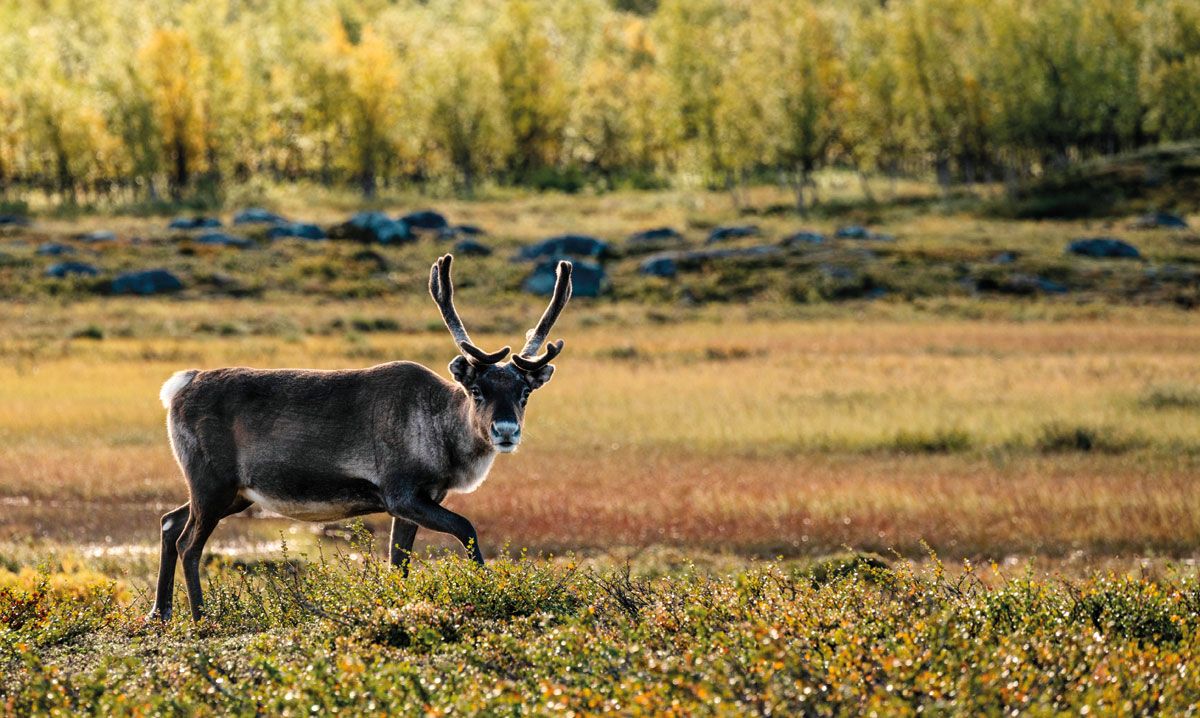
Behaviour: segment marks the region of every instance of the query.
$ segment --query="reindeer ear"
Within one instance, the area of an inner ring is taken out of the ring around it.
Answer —
[[[465,386],[471,386],[475,381],[478,375],[476,367],[464,356],[460,355],[454,358],[449,364],[449,370],[456,381]]]
[[[531,389],[537,389],[549,382],[554,372],[554,365],[548,364],[524,375]]]

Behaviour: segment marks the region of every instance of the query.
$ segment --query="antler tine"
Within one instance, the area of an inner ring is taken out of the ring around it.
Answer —
[[[559,354],[564,346],[564,342],[560,339],[547,345],[545,353],[538,357],[528,358],[521,355],[514,355],[511,361],[517,368],[527,373],[535,371],[545,366]]]
[[[473,344],[458,314],[453,302],[453,286],[451,275],[452,255],[447,254],[437,260],[431,267],[429,287],[431,295],[438,306],[445,324],[463,355],[476,365],[496,364],[509,354],[511,348],[506,346],[496,352],[490,353],[485,352]]]
[[[541,347],[553,326],[572,295],[572,264],[568,261],[559,261],[556,270],[556,280],[551,301],[534,329],[530,330],[527,335],[527,343],[519,354],[524,357],[532,357]]]

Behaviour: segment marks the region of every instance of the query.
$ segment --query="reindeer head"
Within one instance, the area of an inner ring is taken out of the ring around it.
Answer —
[[[515,452],[520,442],[526,402],[531,392],[547,383],[553,374],[555,367],[549,363],[564,348],[562,339],[546,345],[544,354],[537,356],[548,334],[571,295],[571,262],[561,261],[557,267],[556,282],[550,303],[536,326],[528,332],[525,347],[507,362],[501,363],[512,350],[507,346],[491,353],[485,352],[472,343],[454,307],[451,274],[452,255],[446,254],[431,266],[430,291],[441,312],[444,321],[461,353],[450,362],[449,368],[456,381],[463,386],[472,398],[474,405],[473,415],[477,430],[489,437],[495,450],[504,453]]]

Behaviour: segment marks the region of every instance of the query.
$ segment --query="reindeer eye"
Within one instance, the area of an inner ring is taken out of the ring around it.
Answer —
[[[481,390],[477,387],[472,387],[470,391],[473,398],[478,401],[483,401],[483,394]]]

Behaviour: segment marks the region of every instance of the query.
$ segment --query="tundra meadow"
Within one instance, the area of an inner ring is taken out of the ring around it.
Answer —
[[[833,2],[664,0],[374,2],[370,0],[0,3],[0,473],[0,715],[1195,715],[1200,704],[1200,84],[1196,7],[1184,1]],[[517,344],[545,307],[555,261],[574,261],[575,294],[550,337],[566,340],[552,380],[531,398],[519,453],[498,457],[485,484],[444,501],[475,524],[487,565],[474,565],[453,538],[422,529],[408,576],[388,564],[388,516],[304,524],[254,506],[221,522],[204,553],[205,617],[192,621],[181,579],[170,620],[151,619],[163,514],[189,498],[167,438],[159,388],[175,370],[231,367],[344,369],[415,360],[446,378],[457,351],[427,290],[431,262],[454,253],[455,302],[474,340],[486,348]]]

